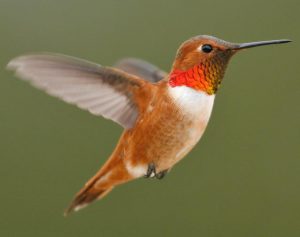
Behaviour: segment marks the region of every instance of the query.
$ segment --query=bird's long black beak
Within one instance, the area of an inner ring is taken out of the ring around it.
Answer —
[[[237,50],[249,48],[260,46],[275,44],[281,44],[285,43],[292,42],[291,40],[287,39],[281,39],[279,40],[273,40],[265,41],[251,42],[247,43],[235,44],[233,47],[234,50]]]

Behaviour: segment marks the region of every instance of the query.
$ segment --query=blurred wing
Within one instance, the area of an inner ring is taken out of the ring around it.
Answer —
[[[8,65],[8,69],[14,70],[21,79],[28,81],[34,86],[45,91],[51,95],[59,98],[68,103],[76,105],[80,108],[86,110],[95,115],[104,117],[113,120],[125,128],[131,128],[134,124],[138,115],[138,108],[135,100],[137,93],[146,82],[136,77],[129,75],[121,71],[106,67],[83,60],[67,56],[56,54],[35,54],[21,56],[10,61]]]
[[[117,62],[114,66],[126,72],[140,77],[151,82],[157,82],[161,80],[168,75],[167,74],[167,73],[155,66],[147,62],[140,59],[130,58],[124,58]]]

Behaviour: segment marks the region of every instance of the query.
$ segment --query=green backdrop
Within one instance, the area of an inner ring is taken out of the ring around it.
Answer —
[[[187,1],[171,0],[167,1],[109,0],[74,1],[60,0],[0,0],[0,7],[0,175],[1,196],[0,203],[0,236],[106,236],[147,236],[264,237],[300,237],[300,105],[300,87],[299,46],[300,32],[299,1],[294,0],[208,1]],[[104,162],[114,148],[122,129],[111,121],[96,117],[48,96],[16,78],[4,69],[6,64],[13,57],[27,52],[44,51],[64,53],[108,65],[125,56],[133,56],[148,60],[168,71],[180,43],[190,37],[199,34],[211,34],[229,41],[242,42],[283,38],[292,38],[294,42],[286,45],[270,46],[248,50],[234,57],[227,71],[222,87],[218,94],[210,123],[204,136],[194,150],[162,181],[141,179],[115,189],[107,198],[78,213],[65,218],[62,214],[72,197]]]

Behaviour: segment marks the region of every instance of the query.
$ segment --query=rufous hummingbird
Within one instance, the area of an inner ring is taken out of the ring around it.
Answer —
[[[173,65],[169,74],[146,62],[138,59],[124,59],[117,63],[115,68],[103,66],[83,60],[63,55],[46,53],[25,55],[16,58],[9,62],[8,68],[16,71],[16,75],[29,82],[34,86],[45,91],[49,94],[98,116],[102,116],[116,122],[122,126],[124,130],[116,147],[107,161],[95,175],[84,186],[76,195],[66,212],[76,211],[86,206],[96,199],[101,199],[116,186],[141,177],[155,177],[160,179],[195,146],[203,134],[209,120],[212,110],[216,93],[224,76],[226,66],[233,55],[243,49],[272,44],[278,44],[290,42],[290,40],[273,40],[238,44],[228,42],[211,36],[201,35],[187,40],[179,47]]]

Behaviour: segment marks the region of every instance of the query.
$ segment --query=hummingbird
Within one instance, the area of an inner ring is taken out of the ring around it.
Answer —
[[[200,35],[191,38],[181,44],[177,52],[169,74],[144,60],[132,58],[125,58],[116,63],[114,67],[108,67],[80,59],[60,54],[42,53],[23,55],[12,60],[7,64],[8,69],[13,70],[19,78],[29,82],[34,86],[57,98],[74,105],[95,115],[110,119],[122,126],[124,130],[114,150],[106,162],[100,169],[83,187],[75,196],[69,207],[65,210],[65,214],[82,209],[92,202],[101,199],[115,187],[141,177],[153,177],[161,180],[171,169],[178,162],[189,153],[202,136],[208,124],[214,103],[215,96],[223,79],[226,68],[232,56],[244,49],[266,45],[287,43],[292,41],[287,39],[242,43],[232,43],[207,35]]]

